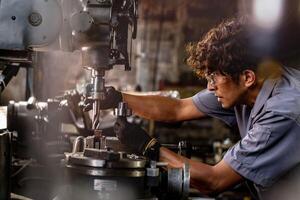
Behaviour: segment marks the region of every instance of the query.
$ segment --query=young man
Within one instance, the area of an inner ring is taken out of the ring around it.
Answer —
[[[185,161],[190,164],[191,185],[205,194],[221,192],[245,180],[252,182],[263,199],[296,199],[300,180],[294,175],[297,167],[300,163],[300,71],[292,68],[280,67],[277,63],[269,61],[262,62],[263,58],[256,55],[248,47],[250,39],[247,29],[247,19],[236,19],[221,24],[209,31],[201,41],[189,47],[189,56],[188,63],[200,77],[204,77],[208,80],[207,89],[190,98],[178,100],[159,96],[138,96],[119,92],[112,89],[108,90],[108,102],[103,102],[104,107],[112,107],[122,100],[128,103],[129,107],[138,115],[145,118],[160,121],[179,121],[200,118],[207,115],[221,119],[230,125],[238,125],[241,136],[241,140],[228,150],[223,159],[214,166],[191,160],[178,155],[163,147],[154,139],[149,137],[146,132],[137,126],[120,119],[116,122],[115,131],[121,142],[131,147],[139,153],[168,162],[171,166],[180,167]]]

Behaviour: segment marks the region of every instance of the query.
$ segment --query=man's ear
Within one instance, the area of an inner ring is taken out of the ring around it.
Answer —
[[[250,70],[244,70],[242,75],[243,83],[244,81],[244,86],[249,88],[254,86],[255,85],[257,80],[256,79],[256,75],[254,71]]]

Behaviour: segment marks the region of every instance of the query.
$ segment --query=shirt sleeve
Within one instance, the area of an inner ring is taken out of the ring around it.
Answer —
[[[227,125],[232,126],[236,125],[236,118],[235,114],[234,109],[226,109],[222,108],[221,104],[217,101],[217,98],[212,91],[204,90],[194,95],[192,98],[195,105],[200,111],[208,115],[209,116],[217,118],[225,122]]]
[[[269,112],[260,117],[257,121],[253,123],[253,127],[247,132],[246,136],[231,148],[227,152],[224,157],[224,161],[228,164],[238,173],[247,179],[262,187],[270,187],[281,177],[300,163],[300,148],[299,150],[300,143],[299,124],[294,120],[287,117]]]

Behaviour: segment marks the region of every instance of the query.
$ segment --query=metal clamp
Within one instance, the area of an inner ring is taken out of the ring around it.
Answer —
[[[127,103],[125,102],[120,102],[118,106],[119,107],[115,109],[114,114],[118,117],[127,117],[132,115],[132,110],[129,108]]]

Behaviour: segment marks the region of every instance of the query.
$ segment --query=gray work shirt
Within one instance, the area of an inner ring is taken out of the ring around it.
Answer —
[[[214,94],[214,93],[207,90],[202,91],[193,96],[193,102],[199,110],[210,116],[218,118],[230,125],[238,125],[241,137],[241,140],[228,150],[224,157],[224,161],[234,170],[245,178],[256,184],[260,194],[268,199],[274,198],[275,192],[271,189],[276,185],[289,185],[286,177],[291,178],[297,177],[294,175],[289,175],[291,171],[300,165],[300,71],[293,68],[284,68],[282,77],[279,79],[267,79],[264,83],[253,107],[253,108],[243,105],[238,105],[231,109],[223,109]],[[296,190],[300,196],[300,178],[298,174],[297,187]],[[297,198],[288,198],[292,200]],[[275,199],[279,199],[277,195]],[[281,182],[285,184],[278,184]]]

